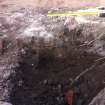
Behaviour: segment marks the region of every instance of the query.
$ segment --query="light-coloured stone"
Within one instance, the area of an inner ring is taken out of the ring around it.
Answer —
[[[11,103],[5,102],[1,102],[0,100],[0,105],[13,105]]]

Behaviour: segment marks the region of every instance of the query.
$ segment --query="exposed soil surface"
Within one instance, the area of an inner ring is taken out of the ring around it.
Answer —
[[[14,105],[68,105],[66,100],[65,95],[70,89],[78,90],[80,94],[78,96],[76,105],[81,101],[81,105],[88,105],[93,98],[100,91],[104,88],[105,72],[104,67],[105,69],[105,44],[104,40],[105,40],[104,34],[105,22],[104,24],[105,18],[100,18],[96,16],[89,17],[72,17],[66,18],[67,17],[62,18],[58,17],[53,18],[51,17],[47,17],[46,15],[49,10],[46,9],[42,11],[41,9],[38,10],[21,8],[20,10],[3,13],[0,14],[0,39],[3,44],[3,47],[0,47],[1,54],[0,57],[0,100],[2,101],[9,102]],[[58,11],[67,11],[69,10],[61,9]],[[55,9],[50,11],[56,11]],[[81,22],[81,18],[84,20]]]
[[[66,8],[64,7],[72,9],[73,8],[81,8],[94,7],[99,6],[102,1],[102,4],[100,5],[104,4],[104,0],[100,1],[98,0],[94,0],[94,4],[92,0],[85,0],[87,1],[83,0],[71,0],[73,1],[67,0],[50,0],[52,1],[46,0],[0,0],[0,11],[4,11],[3,12],[9,11],[8,12],[13,10],[17,10],[21,8],[33,8],[35,9],[40,7],[49,8]]]

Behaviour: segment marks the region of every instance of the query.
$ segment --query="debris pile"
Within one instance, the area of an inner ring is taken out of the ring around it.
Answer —
[[[85,18],[85,16],[81,17],[68,17],[70,18],[64,17],[47,17],[47,12],[42,13],[32,10],[22,9],[18,11],[13,11],[10,13],[0,14],[0,62],[0,100],[11,103],[14,105],[67,105],[69,104],[66,97],[66,92],[74,90],[78,90],[79,92],[78,98],[76,98],[76,104],[84,105],[88,105],[88,104],[97,93],[102,89],[103,89],[105,84],[103,82],[105,75],[104,67],[105,65],[104,60],[105,50],[104,35],[105,31],[104,30],[105,26],[104,21],[105,19],[94,17],[96,16]],[[81,23],[81,18],[83,18],[83,20]],[[87,23],[85,20],[88,20]]]

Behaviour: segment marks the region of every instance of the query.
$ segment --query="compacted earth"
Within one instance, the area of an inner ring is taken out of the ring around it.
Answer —
[[[1,105],[68,105],[68,101],[66,95],[70,90],[75,90],[79,92],[78,96],[75,101],[75,105],[88,105],[97,94],[104,88],[105,84],[105,35],[105,19],[97,16],[87,16],[65,17],[48,17],[47,14],[48,12],[59,11],[71,11],[67,8],[63,9],[50,9],[52,10],[43,9],[43,11],[39,9],[36,10],[32,9],[28,9],[22,8],[16,11],[6,12],[5,13],[1,12],[0,15],[0,97]],[[97,105],[92,103],[91,103],[91,105]]]

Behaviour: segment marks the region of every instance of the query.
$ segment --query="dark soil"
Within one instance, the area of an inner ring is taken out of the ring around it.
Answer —
[[[95,35],[97,35],[97,31],[95,31],[93,36],[92,30],[93,32],[92,28],[95,30],[97,26],[86,25],[82,25],[70,31],[68,28],[69,27],[61,26],[62,22],[62,20],[60,20],[61,24],[57,25],[59,24],[53,22],[53,24],[57,24],[56,28],[52,30],[56,33],[52,36],[54,36],[54,40],[52,40],[47,43],[44,40],[44,38],[37,37],[19,37],[18,34],[23,35],[19,32],[23,32],[23,30],[31,23],[27,23],[30,21],[26,17],[22,18],[17,18],[16,16],[15,24],[13,23],[6,23],[5,15],[4,17],[0,18],[1,23],[3,24],[1,28],[0,27],[1,33],[2,35],[6,34],[7,36],[6,38],[0,39],[5,40],[5,44],[3,52],[0,57],[1,60],[0,67],[4,66],[5,67],[12,65],[14,65],[13,67],[7,70],[1,68],[2,71],[0,76],[2,83],[6,86],[5,90],[1,85],[1,90],[0,99],[5,101],[9,101],[14,105],[67,105],[67,101],[65,97],[65,94],[71,89],[75,89],[79,90],[79,95],[77,100],[76,101],[82,100],[82,101],[81,105],[88,105],[88,104],[92,99],[100,90],[104,88],[105,83],[104,85],[103,83],[105,76],[104,70],[105,66],[105,60],[103,56],[98,53],[94,47],[94,44],[98,42],[96,41],[89,45],[85,45],[84,42],[94,40]],[[50,18],[48,22],[45,18],[44,16],[41,21],[47,28],[49,24],[51,24],[52,20]],[[6,78],[7,81],[4,82],[5,78],[1,76],[7,74],[3,72],[6,71],[11,73]],[[14,31],[11,31],[11,27],[14,27]],[[7,31],[5,32],[1,30],[7,29]],[[50,28],[46,31],[51,31]],[[105,39],[102,39],[98,41],[102,41]],[[31,17],[29,12],[28,16]],[[4,91],[8,91],[8,94]],[[36,16],[32,15],[34,19],[34,17]],[[95,51],[90,51],[92,49]],[[101,28],[97,28],[100,29],[101,31]],[[11,45],[8,47],[6,46]],[[4,95],[2,94],[5,93]],[[77,102],[76,105],[78,104]]]

